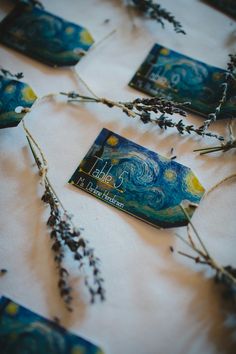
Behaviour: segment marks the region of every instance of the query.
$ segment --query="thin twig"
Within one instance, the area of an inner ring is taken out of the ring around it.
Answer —
[[[221,283],[235,296],[236,290],[236,269],[231,266],[221,266],[211,255],[207,249],[195,226],[193,224],[190,219],[190,217],[185,209],[180,205],[181,209],[189,221],[187,231],[188,237],[188,241],[184,238],[178,234],[175,235],[199,256],[194,256],[182,251],[178,251],[178,253],[184,256],[193,260],[197,263],[204,264],[209,266],[216,271],[215,278],[216,280]],[[210,189],[206,194],[207,196],[220,185],[225,182],[231,179],[236,177],[236,173],[225,178]],[[201,248],[198,247],[193,240],[193,236],[190,235],[189,225],[191,225],[194,235],[200,244]]]
[[[129,0],[128,3],[129,3],[135,7],[143,14],[155,20],[161,24],[164,29],[165,24],[164,21],[166,21],[173,25],[175,32],[178,33],[186,34],[180,22],[175,19],[174,15],[173,15],[167,10],[157,3],[152,0]]]
[[[200,257],[197,257],[193,256],[181,251],[178,251],[178,255],[179,254],[188,258],[189,258],[193,260],[197,263],[208,265],[209,265],[209,261],[203,261],[198,258]]]
[[[228,141],[221,143],[221,145],[211,147],[207,147],[198,149],[195,149],[194,152],[200,152],[200,155],[203,155],[219,151],[225,152],[232,149],[236,148],[236,141],[233,130],[233,123],[232,118],[228,124],[229,136]]]

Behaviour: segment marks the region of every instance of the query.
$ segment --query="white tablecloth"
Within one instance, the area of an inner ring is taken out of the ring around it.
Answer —
[[[211,271],[169,251],[170,244],[177,250],[186,250],[185,245],[175,237],[175,232],[185,235],[185,229],[160,231],[126,214],[67,184],[68,180],[102,128],[105,127],[165,156],[169,156],[171,147],[175,148],[177,161],[191,167],[207,190],[222,178],[236,171],[234,151],[201,157],[191,151],[195,148],[217,143],[217,141],[195,137],[181,137],[171,131],[161,132],[159,128],[150,126],[128,118],[117,109],[89,103],[77,108],[51,100],[44,100],[28,115],[26,123],[44,150],[50,165],[49,176],[67,209],[72,213],[77,224],[84,227],[84,236],[89,239],[101,261],[101,268],[105,279],[106,299],[104,303],[89,304],[89,296],[84,288],[82,279],[72,259],[68,256],[65,265],[69,268],[74,289],[75,309],[72,315],[67,313],[58,294],[56,271],[52,255],[50,238],[45,223],[49,210],[40,200],[42,193],[38,175],[21,126],[0,131],[0,157],[1,161],[0,178],[1,209],[0,224],[0,268],[8,268],[8,273],[0,279],[0,293],[49,318],[57,316],[66,327],[101,346],[107,354],[211,354],[236,352],[234,317],[226,314],[227,302],[222,300],[221,292],[210,278]],[[75,68],[98,95],[118,100],[131,99],[143,95],[126,85],[155,42],[211,64],[225,68],[228,58],[236,44],[235,22],[224,14],[197,0],[160,1],[183,25],[188,35],[176,34],[168,24],[164,30],[156,22],[133,17],[137,29],[133,28],[126,8],[121,6],[121,1],[103,0],[60,0],[54,1],[44,0],[43,3],[48,11],[87,27],[97,41],[116,28],[116,33],[91,51]],[[236,266],[235,212],[236,190],[235,181],[231,181],[215,191],[201,203],[193,217],[193,221],[207,246],[219,262]],[[24,72],[24,82],[28,82],[39,96],[60,91],[86,90],[76,81],[70,69],[53,69],[1,45],[0,50],[0,61],[3,66],[13,72]],[[219,121],[211,129],[222,134],[227,134],[227,121]],[[0,19],[10,10],[11,3],[5,0],[0,2]],[[190,114],[188,120],[198,125],[202,122],[202,118]]]

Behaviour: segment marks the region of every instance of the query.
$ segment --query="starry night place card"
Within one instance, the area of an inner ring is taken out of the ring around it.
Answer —
[[[67,354],[105,354],[102,350],[90,342],[76,335],[71,333],[56,323],[48,320],[40,316],[11,300],[3,296],[0,300],[0,350],[1,354]]]
[[[23,118],[25,114],[24,110],[18,112],[16,108],[30,108],[33,104],[37,98],[37,96],[30,86],[26,83],[6,77],[7,76],[0,75],[0,129],[4,128],[13,127],[17,126]]]
[[[148,94],[152,96],[160,96],[178,102],[191,102],[186,108],[201,115],[206,116],[210,113],[215,111],[221,97],[223,88],[221,84],[223,84],[226,71],[222,69],[209,65],[169,49],[158,44],[155,44],[148,55],[131,80],[129,84],[130,86]],[[236,81],[232,80],[232,82],[228,89],[226,102],[223,104],[221,112],[218,118],[228,118],[236,116]]]
[[[30,2],[25,0],[20,0],[16,5],[12,11],[6,16],[0,24],[0,42],[29,56],[37,60],[54,67],[61,66],[72,66],[77,64],[94,42],[92,37],[86,28],[65,20],[44,10],[42,6]]]
[[[100,133],[79,166],[74,173],[69,182],[79,188],[107,203],[156,227],[167,228],[187,225],[188,221],[180,205],[181,204],[186,205],[186,212],[191,216],[201,199],[204,193],[204,188],[191,170],[187,167],[147,149],[111,131],[104,128]]]

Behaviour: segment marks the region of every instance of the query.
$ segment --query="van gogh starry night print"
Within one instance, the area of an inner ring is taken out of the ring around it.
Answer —
[[[0,42],[50,66],[71,66],[77,64],[94,42],[94,41],[87,29],[71,22],[65,20],[48,12],[43,9],[24,1],[20,1],[10,13],[3,20],[0,24]]]
[[[33,104],[37,98],[37,96],[29,85],[23,82],[12,79],[5,76],[0,75],[0,129],[5,128],[17,126],[25,115],[24,111],[16,113],[16,107],[30,108]]]
[[[225,70],[209,65],[169,49],[158,44],[155,44],[146,58],[128,85],[152,96],[158,96],[181,103],[186,102],[191,103],[186,108],[201,115],[206,116],[210,113],[215,111],[221,97],[223,89],[221,85],[225,80]],[[218,118],[232,118],[236,117],[236,81],[232,80],[227,92],[227,98],[218,117]]]
[[[71,333],[54,322],[48,320],[19,305],[8,298],[2,297],[0,300],[0,350],[1,354],[82,354],[105,354],[102,350],[90,342],[76,335]]]
[[[69,182],[79,188],[89,193],[103,201],[156,227],[167,228],[187,225],[188,221],[180,206],[181,202],[188,206],[186,210],[190,217],[204,193],[204,189],[194,174],[189,168],[149,150],[104,128],[99,135],[83,160],[71,178]]]

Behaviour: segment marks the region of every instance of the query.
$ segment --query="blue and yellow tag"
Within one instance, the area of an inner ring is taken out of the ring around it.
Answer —
[[[103,129],[71,178],[69,182],[75,186],[83,190],[101,200],[154,226],[162,228],[168,228],[187,225],[188,221],[180,205],[183,204],[187,206],[186,211],[190,218],[205,192],[203,187],[193,172],[187,167],[180,164],[175,161],[166,158],[106,129]]]
[[[65,20],[46,11],[42,8],[34,5],[26,1],[19,1],[15,7],[3,20],[0,24],[0,42],[10,47],[19,51],[24,54],[53,67],[62,66],[71,66],[76,65],[92,45],[94,41],[87,29],[71,22]]]
[[[18,125],[25,114],[24,108],[30,108],[33,104],[37,98],[37,96],[30,86],[28,84],[0,75],[0,129],[3,128],[14,127]]]
[[[8,298],[2,297],[0,300],[0,342],[1,354],[21,354],[25,353],[50,354],[105,354],[102,350],[90,342],[76,335],[71,333],[57,324],[44,318],[21,306]]]
[[[185,108],[206,117],[210,113],[214,112],[219,103],[223,89],[222,84],[225,80],[226,71],[220,68],[215,67],[189,57],[158,44],[155,44],[144,61],[139,68],[129,83],[130,86],[152,96],[160,96],[173,101],[182,103],[187,102],[191,103]],[[217,119],[232,118],[236,118],[236,81],[232,79],[230,85],[228,86],[226,102],[222,106],[221,112]]]

